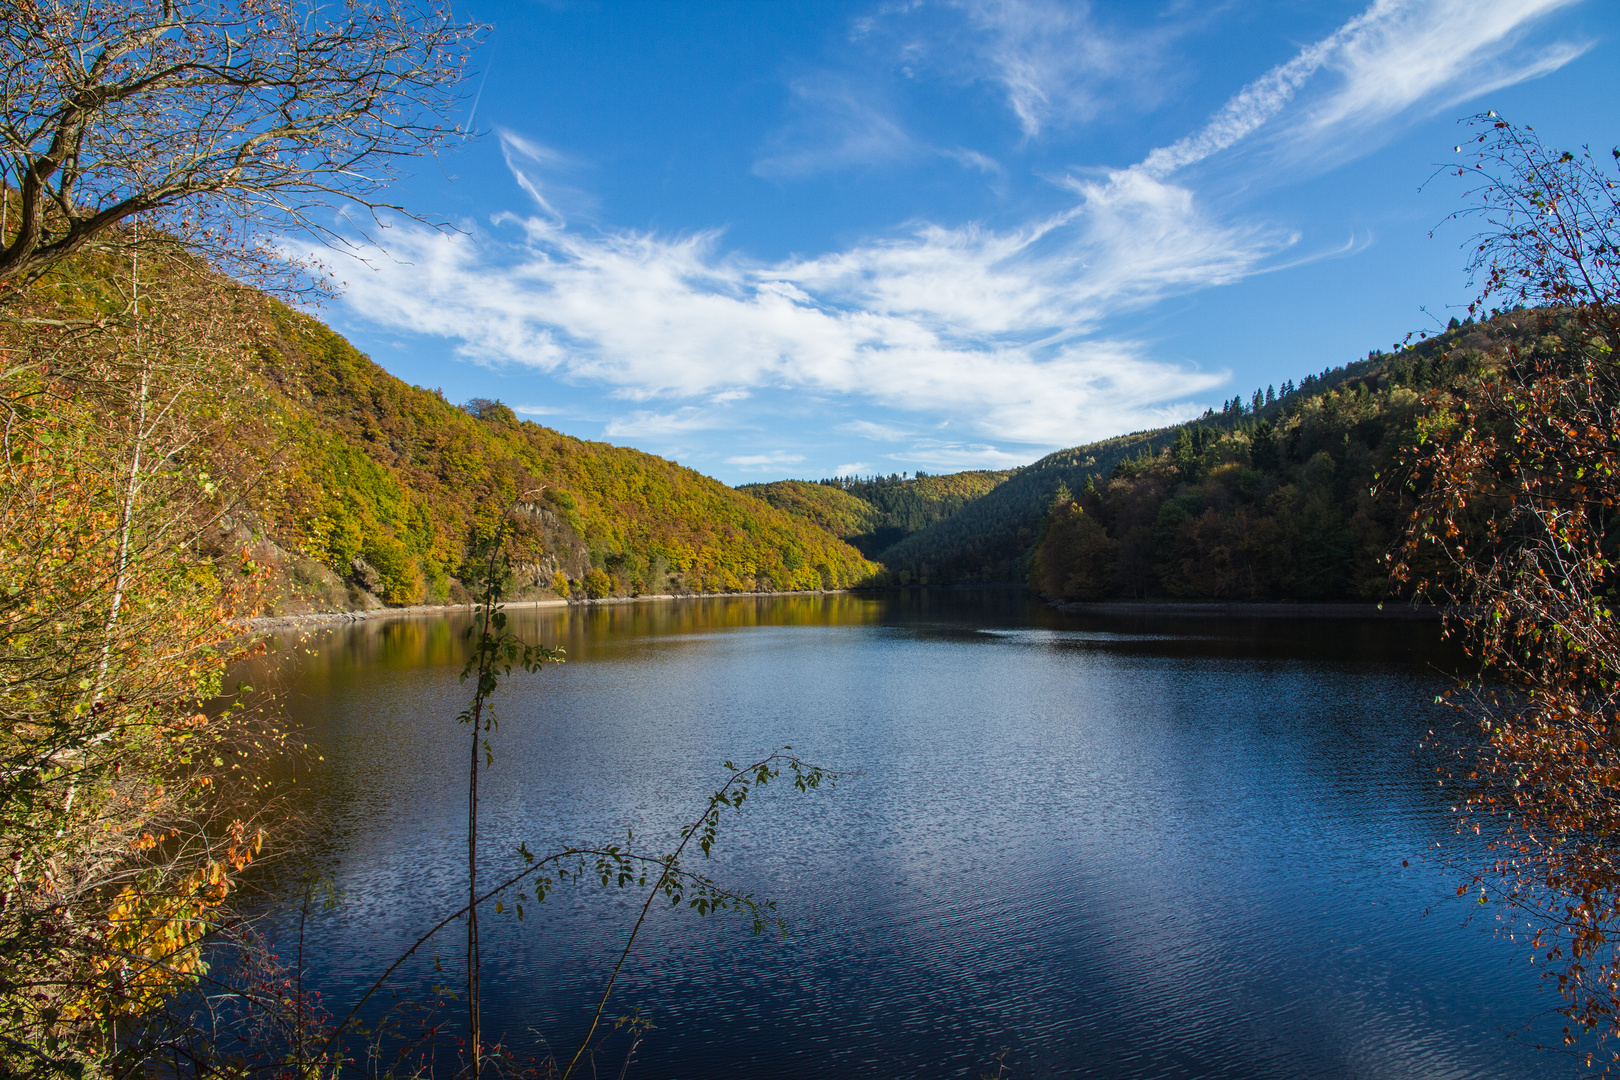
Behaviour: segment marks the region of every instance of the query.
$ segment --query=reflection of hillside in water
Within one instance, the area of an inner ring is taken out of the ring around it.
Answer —
[[[563,607],[513,606],[507,609],[511,629],[526,641],[564,647],[569,662],[587,661],[600,649],[623,650],[654,638],[664,641],[759,627],[872,626],[886,622],[925,636],[980,633],[988,622],[1012,629],[1044,628],[1052,632],[1031,639],[1054,648],[1105,648],[1162,656],[1239,656],[1420,664],[1452,672],[1462,660],[1459,647],[1439,640],[1434,625],[1368,620],[1299,620],[1155,615],[1062,616],[1017,589],[952,590],[898,589],[883,591],[775,596],[724,596]],[[344,671],[433,667],[465,663],[467,646],[463,636],[472,619],[466,611],[387,617],[272,634],[269,657],[246,665],[234,676],[262,689],[281,682],[285,663],[292,660],[303,680]]]
[[[510,629],[526,641],[564,647],[569,660],[588,660],[593,650],[645,638],[664,638],[766,626],[868,626],[883,618],[884,602],[879,593],[834,593],[779,596],[723,596],[562,607],[513,605],[507,609]],[[464,663],[467,655],[464,633],[473,620],[467,611],[389,616],[272,633],[271,656],[295,657],[302,678],[358,668],[412,668]],[[260,678],[245,680],[258,687],[279,662],[248,664],[235,678],[254,673]]]

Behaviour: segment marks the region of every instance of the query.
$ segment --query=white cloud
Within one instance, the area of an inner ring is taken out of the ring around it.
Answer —
[[[771,180],[793,180],[854,167],[898,164],[929,156],[951,160],[965,168],[996,177],[1005,171],[998,161],[968,147],[939,147],[917,139],[895,117],[893,108],[871,81],[824,71],[796,79],[790,86],[790,121],[771,134],[751,170],[756,175]]]
[[[940,156],[954,160],[966,168],[970,168],[989,175],[1003,175],[1006,170],[998,161],[986,155],[965,147],[956,147],[949,149],[940,149],[936,151]]]
[[[761,454],[732,456],[725,459],[726,463],[740,468],[757,470],[779,465],[800,463],[805,459],[803,455],[779,452]]]
[[[395,229],[394,258],[351,273],[347,304],[375,321],[458,340],[461,355],[486,362],[515,363],[605,385],[633,399],[714,397],[771,385],[864,396],[898,408],[959,417],[994,438],[1050,445],[1181,419],[1199,410],[1189,400],[1217,385],[1224,376],[1148,360],[1129,342],[1067,341],[1108,314],[1173,292],[1239,278],[1288,238],[1212,224],[1195,206],[1190,194],[1135,174],[1078,186],[1079,206],[1057,218],[1011,233],[933,228],[820,258],[760,266],[720,252],[713,234],[671,238],[632,233],[584,236],[542,219],[525,219],[515,244],[481,233],[443,234],[402,224]],[[707,411],[691,406],[671,412],[645,411],[613,422],[608,433],[623,436],[691,430],[718,423]]]
[[[1028,455],[1011,453],[992,445],[941,441],[921,441],[905,451],[888,455],[891,460],[946,471],[1013,468],[1028,463]]]
[[[663,436],[715,429],[727,426],[725,422],[707,410],[690,406],[669,412],[661,413],[648,410],[639,410],[628,416],[615,417],[606,424],[604,430],[609,437],[624,438]]]
[[[1416,105],[1431,111],[1552,71],[1585,52],[1592,44],[1556,43],[1539,48],[1524,47],[1523,31],[1550,13],[1580,0],[1375,0],[1365,11],[1247,86],[1224,105],[1203,129],[1149,157],[1143,167],[1160,177],[1238,143],[1289,105],[1307,82],[1324,70],[1336,76],[1293,126],[1296,137],[1310,131],[1362,132]],[[1105,108],[1116,109],[1124,102],[1148,103],[1165,85],[1163,53],[1174,29],[1126,32],[1101,26],[1087,3],[1061,3],[1056,0],[952,0],[972,32],[965,44],[984,66],[983,76],[998,82],[1025,135],[1036,136],[1046,127],[1090,120]],[[916,12],[916,4],[897,13]]]
[[[1540,48],[1525,48],[1522,35],[1535,21],[1578,0],[1433,0],[1403,3],[1379,0],[1331,53],[1328,61],[1338,78],[1327,94],[1307,108],[1300,127],[1325,132],[1363,129],[1378,121],[1419,105],[1427,111],[1442,109],[1497,88],[1548,73],[1578,56],[1590,46],[1559,43]]]
[[[516,182],[529,195],[541,212],[559,225],[565,224],[567,216],[580,216],[590,213],[595,201],[581,189],[558,182],[557,175],[578,169],[581,163],[568,155],[504,128],[498,128],[496,132],[505,164]]]
[[[837,477],[848,477],[865,475],[870,472],[871,466],[863,461],[839,465],[833,475]]]
[[[857,420],[840,424],[836,430],[845,433],[852,434],[876,441],[897,442],[910,437],[910,433],[898,428],[863,420]]]
[[[885,64],[899,63],[898,70],[907,82],[916,82],[920,72],[932,72],[966,84],[992,85],[1026,137],[1034,137],[1051,127],[1065,127],[1133,106],[1149,105],[1168,92],[1173,74],[1165,63],[1165,46],[1178,27],[1161,18],[1147,29],[1104,26],[1085,0],[904,0],[880,5],[853,21],[851,41],[879,40],[888,47],[880,52]],[[987,173],[1000,172],[1000,165],[977,151],[945,147],[923,147],[907,138],[911,151],[926,150]]]

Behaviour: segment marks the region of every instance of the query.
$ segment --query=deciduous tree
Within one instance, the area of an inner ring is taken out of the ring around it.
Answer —
[[[252,612],[252,569],[209,560],[199,548],[228,504],[219,488],[216,449],[248,434],[256,422],[241,355],[240,320],[197,310],[200,283],[194,278],[147,283],[149,298],[163,301],[135,322],[132,294],[73,298],[106,325],[66,333],[4,324],[0,337],[0,419],[4,426],[0,489],[0,842],[9,856],[0,910],[0,1070],[22,1075],[133,1067],[155,1044],[176,1034],[161,1006],[202,975],[202,939],[218,925],[234,880],[259,849],[258,829],[220,810],[223,789],[241,793],[241,728],[204,713],[201,701],[218,693],[222,667],[242,643],[233,618]]]
[[[401,0],[22,0],[0,8],[0,178],[15,191],[0,238],[0,282],[27,283],[78,251],[131,239],[120,225],[139,215],[149,234],[178,238],[191,250],[239,271],[279,263],[273,234],[290,229],[334,239],[335,203],[403,213],[387,199],[387,186],[406,162],[443,144],[455,131],[447,117],[476,27],[455,21],[447,7]]]
[[[1489,115],[1474,118],[1468,158],[1454,172],[1475,181],[1467,211],[1482,223],[1471,257],[1483,291],[1477,305],[1527,308],[1513,316],[1538,331],[1528,344],[1512,346],[1500,367],[1432,393],[1403,467],[1419,498],[1395,558],[1395,572],[1428,598],[1454,605],[1452,621],[1485,667],[1485,689],[1459,689],[1450,700],[1478,729],[1474,747],[1452,771],[1464,827],[1487,838],[1491,860],[1460,892],[1503,903],[1562,993],[1570,1043],[1582,1032],[1620,1034],[1620,654],[1615,559],[1620,527],[1620,380],[1615,349],[1620,342],[1620,201],[1615,178],[1590,154],[1548,149],[1531,130]]]

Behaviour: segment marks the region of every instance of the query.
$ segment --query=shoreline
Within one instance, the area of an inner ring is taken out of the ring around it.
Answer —
[[[1441,622],[1448,611],[1431,605],[1418,606],[1396,602],[1375,603],[1270,601],[1266,602],[1123,600],[1084,602],[1036,598],[1062,614],[1102,616],[1153,616],[1403,621]],[[897,586],[815,590],[672,594],[644,594],[639,596],[574,599],[513,600],[502,604],[506,609],[605,606],[652,602],[788,596],[821,596],[895,590],[952,591],[992,588],[1026,588],[998,583],[990,585]],[[470,604],[439,604],[257,617],[243,621],[244,629],[259,632],[361,622],[379,618],[428,616],[470,609]]]
[[[1075,615],[1163,615],[1197,617],[1284,618],[1340,620],[1359,619],[1389,621],[1442,621],[1447,614],[1447,610],[1431,605],[1414,605],[1402,602],[1366,603],[1344,602],[1319,602],[1123,601],[1069,602],[1046,600],[1047,604],[1059,612]]]
[[[352,623],[396,616],[423,616],[470,610],[473,604],[416,605],[335,612],[315,612],[290,615],[262,616],[243,620],[244,628],[255,632],[318,626],[337,623]],[[522,600],[505,601],[500,606],[506,609],[584,607],[699,599],[717,599],[747,597],[814,596],[834,595],[858,591],[853,589],[773,591],[675,594],[645,594],[628,597]]]

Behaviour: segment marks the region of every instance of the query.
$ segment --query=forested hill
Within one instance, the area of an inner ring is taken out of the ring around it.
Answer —
[[[905,537],[958,513],[963,507],[1014,476],[1017,470],[971,471],[941,475],[921,473],[908,477],[899,475],[824,479],[818,482],[790,480],[739,487],[784,511],[803,517],[860,549],[869,558],[885,561],[884,552]]]
[[[860,553],[820,528],[674,462],[632,449],[581,440],[523,420],[499,402],[477,401],[461,407],[391,376],[318,321],[273,303],[261,345],[271,406],[282,416],[285,434],[273,480],[257,507],[258,527],[281,548],[313,559],[342,579],[352,600],[356,588],[397,604],[443,601],[453,595],[473,520],[531,491],[543,546],[520,585],[564,595],[837,588],[860,583],[876,569]],[[282,606],[313,605],[332,605],[331,580],[305,566],[290,577]]]
[[[891,572],[925,584],[957,584],[1023,581],[1027,554],[1037,538],[1047,503],[1059,484],[1081,485],[1087,476],[1107,473],[1118,463],[1145,450],[1155,453],[1175,438],[1175,428],[1137,433],[1054,453],[1018,470],[1008,479],[977,498],[965,503],[956,513],[898,541],[882,553],[882,560]]]
[[[785,480],[767,483],[742,485],[738,490],[760,499],[779,510],[801,518],[834,535],[853,543],[856,538],[870,534],[881,522],[881,514],[875,506],[843,491],[841,487],[801,480]]]
[[[1369,598],[1384,586],[1379,559],[1390,536],[1394,507],[1369,496],[1373,476],[1409,433],[1426,386],[1467,376],[1512,341],[1538,331],[1539,314],[1519,311],[1485,323],[1456,324],[1440,335],[1394,353],[1381,353],[1239,400],[1188,424],[1141,432],[1053,453],[1025,468],[954,514],[904,539],[881,554],[887,569],[936,584],[1030,581],[1044,593],[1077,597],[1170,596],[1189,598]],[[1057,499],[1069,500],[1087,516],[1084,538],[1069,537],[1087,553],[1053,551],[1043,567],[1030,559],[1048,532],[1048,515]],[[1084,558],[1090,568],[1082,573],[1064,561]]]

